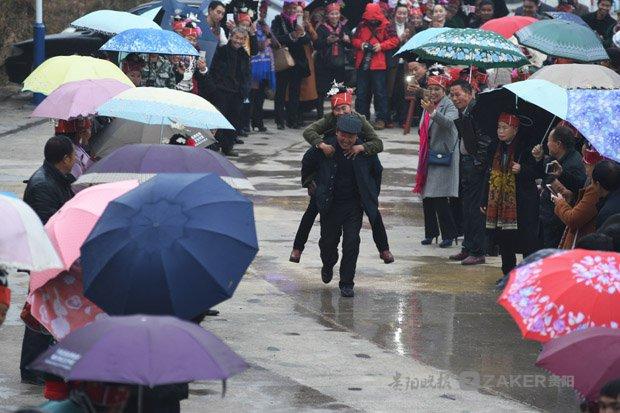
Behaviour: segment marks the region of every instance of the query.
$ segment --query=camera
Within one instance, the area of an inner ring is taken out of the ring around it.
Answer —
[[[362,62],[361,69],[365,71],[369,70],[373,54],[374,54],[374,50],[373,46],[369,43],[365,43],[362,48],[363,54],[363,58]]]

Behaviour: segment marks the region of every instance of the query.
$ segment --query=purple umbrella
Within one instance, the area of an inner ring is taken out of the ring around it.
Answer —
[[[218,338],[198,325],[167,316],[133,315],[131,316],[106,317],[73,332],[43,353],[28,367],[33,370],[50,373],[61,377],[67,381],[83,381],[133,384],[152,387],[158,385],[192,382],[198,380],[226,379],[247,369],[248,364]]]
[[[166,173],[214,173],[235,189],[245,189],[254,190],[253,186],[240,170],[222,155],[210,150],[178,145],[135,144],[121,147],[114,151],[91,167],[76,181],[75,186],[80,186],[136,179],[143,183],[157,174]]]
[[[573,386],[581,395],[590,400],[596,400],[601,387],[607,382],[620,377],[620,330],[600,327],[594,327],[583,330],[579,330],[552,340],[545,345],[535,364],[558,376],[566,376],[574,378]]]
[[[97,108],[110,99],[123,91],[131,88],[131,87],[117,80],[111,79],[88,79],[65,83],[56,89],[40,103],[31,115],[33,117],[38,117],[68,120],[70,118],[93,115],[97,112]]]

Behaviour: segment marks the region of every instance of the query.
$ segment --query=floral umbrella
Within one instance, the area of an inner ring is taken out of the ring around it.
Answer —
[[[620,254],[616,253],[576,249],[559,252],[548,257],[515,269],[511,272],[509,281],[498,301],[511,315],[516,322],[525,338],[543,342],[562,336],[574,331],[597,326],[601,327],[618,328],[620,321]]]
[[[452,29],[439,34],[414,50],[421,58],[436,61],[450,65],[462,65],[475,66],[481,68],[494,68],[503,67],[514,68],[529,64],[528,60],[519,48],[500,35],[494,32],[476,29]]]

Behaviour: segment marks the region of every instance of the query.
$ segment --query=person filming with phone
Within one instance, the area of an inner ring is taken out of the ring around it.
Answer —
[[[555,206],[551,198],[551,191],[547,185],[555,189],[560,184],[574,194],[578,194],[579,190],[585,185],[586,177],[585,169],[580,155],[575,149],[576,132],[566,126],[558,126],[550,132],[547,142],[548,156],[544,154],[542,145],[536,145],[532,150],[532,155],[537,163],[537,167],[543,178],[540,196],[539,219],[540,223],[539,230],[539,236],[543,244],[543,248],[558,248],[564,232],[565,225],[554,212]]]

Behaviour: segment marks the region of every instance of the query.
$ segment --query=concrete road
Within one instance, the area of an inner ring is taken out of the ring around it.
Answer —
[[[242,157],[233,161],[248,175],[258,190],[249,195],[254,201],[261,250],[233,298],[218,307],[222,315],[207,319],[202,325],[219,336],[252,365],[250,370],[230,380],[225,398],[221,398],[221,383],[192,383],[189,400],[183,402],[183,411],[329,411],[499,412],[552,411],[577,411],[572,390],[533,365],[540,348],[539,344],[522,340],[514,322],[496,302],[497,295],[491,287],[500,274],[497,258],[490,258],[484,266],[464,267],[446,260],[458,247],[442,250],[435,245],[426,247],[419,245],[423,235],[420,202],[410,192],[417,162],[417,135],[403,136],[399,129],[382,132],[386,150],[380,156],[385,169],[380,205],[396,262],[387,266],[379,260],[367,221],[364,225],[354,299],[341,299],[336,280],[326,286],[321,282],[318,249],[319,223],[315,225],[300,264],[288,263],[292,240],[308,199],[299,182],[300,159],[307,147],[299,130],[276,131],[274,123],[268,123],[269,133],[251,135],[238,149]],[[0,98],[0,189],[23,194],[24,180],[41,164],[43,144],[53,131],[50,123],[27,118],[31,109],[27,96],[5,93]],[[7,323],[0,330],[0,410],[42,403],[41,389],[19,382],[18,364],[23,326],[18,317],[28,283],[24,277],[15,276],[10,280],[14,295]]]

